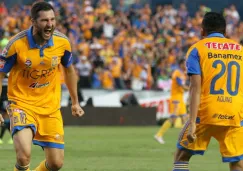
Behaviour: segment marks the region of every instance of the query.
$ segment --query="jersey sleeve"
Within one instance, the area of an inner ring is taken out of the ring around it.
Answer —
[[[178,85],[181,86],[183,85],[183,81],[180,75],[180,71],[177,70],[173,72],[175,73],[172,74],[172,79],[175,80]]]
[[[65,39],[65,45],[64,54],[61,58],[61,64],[65,67],[67,68],[68,67],[72,64],[73,60],[73,59],[71,51],[71,45],[69,41]]]
[[[190,48],[187,54],[187,58],[186,62],[187,72],[188,75],[201,75],[200,60],[197,48],[193,48],[192,51]]]
[[[10,40],[6,47],[3,50],[0,56],[0,72],[8,73],[14,65],[16,61],[17,57],[17,54],[14,43],[14,39],[12,40]]]
[[[176,80],[178,85],[183,86],[183,80],[179,77],[177,77]]]

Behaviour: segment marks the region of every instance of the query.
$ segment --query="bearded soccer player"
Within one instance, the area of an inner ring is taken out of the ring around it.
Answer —
[[[186,76],[185,72],[186,70],[185,59],[180,59],[178,63],[179,65],[178,69],[176,69],[173,71],[172,78],[171,93],[170,104],[170,111],[171,115],[169,119],[166,120],[163,124],[160,129],[154,137],[160,144],[164,144],[165,142],[163,138],[164,135],[171,126],[175,124],[177,118],[178,120],[179,116],[182,120],[182,124],[184,124],[186,122],[187,116],[186,105],[184,101],[184,91],[189,89],[187,85],[185,85],[186,81]]]
[[[72,65],[72,61],[71,46],[69,41],[65,35],[55,30],[56,22],[53,8],[49,3],[43,2],[37,2],[32,7],[31,12],[32,26],[27,30],[21,32],[12,38],[4,49],[0,59],[0,77],[4,78],[5,73],[10,73],[8,83],[8,96],[9,104],[7,108],[11,123],[11,128],[17,160],[13,171],[30,171],[29,167],[31,154],[31,143],[41,146],[44,150],[46,158],[34,171],[57,171],[62,167],[64,158],[64,134],[62,117],[60,112],[61,90],[61,77],[60,66],[64,68],[64,73],[65,82],[69,90],[72,101],[72,115],[79,117],[85,114],[79,104],[77,94],[77,83],[75,71]],[[0,121],[3,121],[1,117]]]
[[[243,49],[241,45],[225,37],[226,27],[226,21],[222,15],[214,12],[209,12],[204,17],[202,24],[202,35],[204,38],[192,46],[187,53],[187,72],[190,78],[190,85],[189,94],[190,92],[189,112],[190,116],[188,122],[186,123],[179,136],[175,158],[173,171],[189,171],[188,163],[191,157],[196,154],[203,155],[208,146],[212,137],[213,137],[218,141],[223,163],[224,162],[228,162],[231,171],[242,171],[243,169],[242,161],[243,157],[243,145],[242,147],[243,137],[242,117],[243,107],[243,63],[242,59],[243,55]]]

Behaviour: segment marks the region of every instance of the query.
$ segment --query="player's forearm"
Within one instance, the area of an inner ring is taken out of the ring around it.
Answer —
[[[64,76],[66,85],[69,91],[72,102],[72,104],[78,104],[79,102],[78,103],[77,87],[77,76],[73,67],[74,66],[70,66],[70,67],[64,69]]]
[[[190,106],[189,110],[190,112],[189,117],[189,121],[195,123],[196,121],[197,113],[199,108],[200,100],[200,94],[198,90],[196,89],[198,88],[193,87],[191,88],[190,89],[190,100],[189,102]]]
[[[199,108],[200,102],[201,86],[201,78],[192,78],[191,81],[191,83],[189,91],[190,95],[189,98],[190,96],[189,103],[190,107],[189,108],[190,113],[189,116],[189,122],[191,123],[195,123],[196,121],[197,115]],[[198,77],[196,76],[191,76],[194,77]]]

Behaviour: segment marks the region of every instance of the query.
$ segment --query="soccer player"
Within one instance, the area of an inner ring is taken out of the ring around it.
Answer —
[[[243,140],[242,115],[243,99],[243,63],[242,59],[243,55],[243,49],[241,45],[225,37],[226,27],[226,21],[222,15],[214,12],[209,12],[204,17],[202,23],[202,35],[204,38],[195,44],[188,50],[187,57],[187,72],[190,78],[190,87],[189,92],[190,96],[189,103],[189,119],[182,130],[179,136],[175,158],[173,171],[189,171],[188,163],[191,157],[196,154],[203,155],[212,137],[213,137],[218,141],[223,162],[228,162],[231,171],[242,171],[243,148],[242,144]]]
[[[60,67],[64,66],[64,78],[72,100],[72,105],[71,107],[73,116],[81,116],[85,113],[80,106],[77,95],[77,81],[75,71],[72,65],[72,61],[71,46],[66,36],[55,30],[56,23],[54,11],[53,7],[47,2],[42,1],[36,3],[32,6],[31,13],[32,26],[27,30],[21,32],[12,38],[4,49],[0,59],[0,77],[3,78],[6,73],[10,72],[8,83],[8,96],[9,104],[7,108],[11,123],[11,128],[17,161],[13,171],[29,171],[31,152],[31,143],[41,146],[44,150],[46,158],[34,171],[57,171],[62,167],[64,158],[64,134],[62,116],[60,111],[61,91],[61,76]]]
[[[7,129],[8,130],[10,131],[10,120],[8,116],[7,115],[6,107],[7,101],[8,100],[7,97],[7,88],[8,80],[8,76],[6,75],[2,82],[2,90],[0,102],[0,111],[4,118],[4,124],[1,128],[0,135],[0,144],[3,144],[3,140],[2,140],[4,135]],[[8,142],[8,144],[13,144],[13,141],[11,137]]]
[[[180,59],[178,63],[179,64],[179,68],[174,70],[172,74],[171,96],[170,105],[171,114],[170,118],[166,120],[163,124],[160,129],[154,137],[160,144],[164,144],[165,142],[163,138],[163,136],[168,129],[172,126],[172,123],[174,125],[178,116],[182,119],[182,123],[184,124],[186,122],[187,116],[186,106],[184,102],[184,91],[187,90],[188,90],[188,86],[184,83],[186,83],[186,73],[185,75],[186,70],[185,59]]]

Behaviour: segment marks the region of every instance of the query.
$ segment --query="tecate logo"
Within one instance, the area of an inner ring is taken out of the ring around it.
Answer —
[[[214,118],[225,120],[234,120],[235,115],[229,116],[231,115],[223,114],[214,114],[213,117]]]

